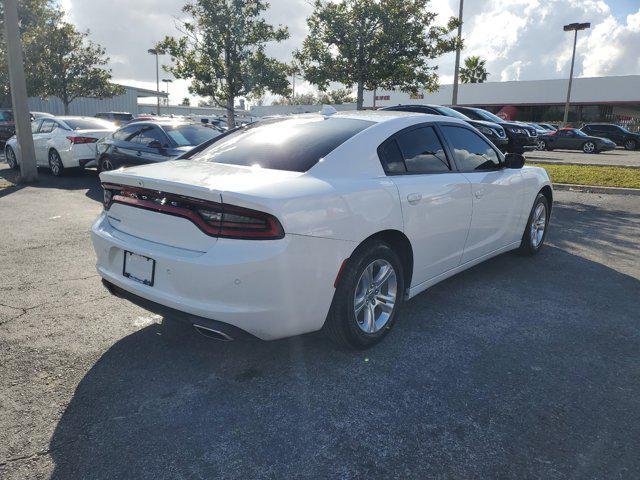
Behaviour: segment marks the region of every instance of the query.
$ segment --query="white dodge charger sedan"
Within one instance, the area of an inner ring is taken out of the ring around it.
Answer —
[[[402,112],[380,111],[306,115],[271,119],[232,130],[187,154],[191,158],[101,173],[105,209],[93,226],[92,236],[97,258],[97,269],[110,292],[166,316],[185,320],[207,335],[226,340],[248,334],[269,340],[325,329],[338,343],[355,348],[366,348],[383,338],[396,323],[403,302],[438,282],[493,256],[516,249],[525,254],[536,254],[544,243],[552,205],[552,185],[542,168],[523,167],[524,158],[517,154],[504,155],[474,128],[454,118]]]
[[[51,172],[54,176],[62,176],[66,169],[91,166],[95,165],[96,142],[114,131],[118,128],[111,122],[91,117],[60,116],[58,117],[41,117],[32,122],[31,126],[37,166],[50,168]],[[7,142],[5,149],[5,154],[7,162],[11,168],[18,168],[20,161],[17,145],[17,140],[14,135]]]

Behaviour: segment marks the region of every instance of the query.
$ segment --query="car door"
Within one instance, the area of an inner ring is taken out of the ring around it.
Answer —
[[[418,285],[458,266],[462,255],[471,217],[472,200],[470,182],[461,174],[452,169],[441,139],[435,128],[429,124],[423,124],[403,130],[388,139],[377,149],[386,173],[398,188],[401,203],[405,233],[413,245],[414,266],[413,285]]]
[[[38,132],[37,138],[34,138],[34,146],[37,165],[44,166],[48,166],[48,142],[52,135],[52,132],[57,128],[57,124],[54,120],[46,118],[48,119],[43,119]]]
[[[553,148],[560,149],[575,149],[575,133],[570,130],[558,130],[555,136]]]
[[[472,261],[520,240],[522,233],[520,229],[524,188],[521,170],[504,168],[502,157],[496,148],[475,132],[465,126],[441,125],[441,129],[457,168],[471,184],[473,206],[471,223],[461,263]]]
[[[140,163],[140,144],[135,141],[136,138],[144,128],[146,124],[134,124],[122,128],[113,134],[113,144],[110,151],[110,155],[117,164],[135,164]]]
[[[139,163],[152,163],[164,161],[169,158],[168,149],[171,145],[170,141],[166,134],[156,125],[148,125],[132,140],[140,146],[137,155]]]

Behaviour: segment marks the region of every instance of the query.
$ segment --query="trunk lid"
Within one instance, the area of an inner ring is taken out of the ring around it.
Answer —
[[[251,208],[275,215],[266,202],[259,201],[265,190],[277,189],[279,184],[303,175],[302,173],[264,169],[188,160],[177,160],[104,172],[99,175],[102,183],[129,186],[216,202]],[[114,203],[109,210],[108,219],[115,229],[146,240],[176,247],[199,251],[206,251],[215,244],[216,238],[206,234],[188,219],[151,211],[131,206]]]

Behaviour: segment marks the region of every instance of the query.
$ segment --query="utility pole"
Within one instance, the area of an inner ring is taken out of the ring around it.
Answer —
[[[155,55],[156,65],[156,88],[157,96],[156,94],[157,102],[157,115],[160,116],[160,98],[159,91],[160,93],[159,81],[160,83],[159,76],[159,60],[158,56],[160,52],[159,52],[157,48],[151,48],[153,49],[148,49],[148,53],[154,55]]]
[[[5,33],[7,48],[7,60],[9,71],[10,83],[14,121],[16,128],[17,143],[18,147],[17,157],[20,163],[20,183],[28,183],[37,181],[37,171],[29,110],[23,59],[22,46],[18,26],[18,17],[16,0],[4,0],[5,22]]]
[[[164,82],[166,85],[166,94],[167,92],[166,104],[168,107],[169,103],[169,84],[174,80],[170,79],[163,79],[162,82]]]
[[[569,80],[566,100],[563,119],[563,126],[567,126],[566,125],[568,121],[568,117],[570,102],[575,57],[577,40],[577,35],[579,30],[584,30],[590,28],[590,23],[574,23],[563,26],[564,31],[574,31],[574,36],[573,49],[571,63]]]
[[[460,56],[461,50],[459,44],[456,50],[455,64],[454,79],[452,99],[452,105],[457,105],[458,99],[459,70],[460,64]],[[464,0],[460,0],[459,5],[459,14],[458,18],[459,22],[457,38],[460,45],[462,40],[461,36],[462,32],[463,6]]]

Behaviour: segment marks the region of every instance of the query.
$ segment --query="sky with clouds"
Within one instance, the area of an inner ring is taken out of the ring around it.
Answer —
[[[563,32],[562,27],[566,23],[590,21],[593,28],[579,33],[576,61],[576,76],[594,76],[640,74],[640,0],[465,0],[463,36],[465,46],[462,56],[479,55],[486,59],[491,81],[526,80],[567,77],[572,45],[572,34]],[[60,0],[68,19],[83,30],[90,30],[92,40],[105,47],[109,56],[114,79],[121,83],[155,89],[155,59],[146,51],[166,35],[177,35],[176,20],[181,17],[181,7],[186,0]],[[292,51],[300,46],[307,32],[305,19],[312,11],[311,0],[272,0],[266,16],[271,23],[287,25],[291,36],[287,41],[268,47],[272,55],[284,61],[290,60]],[[431,0],[431,8],[443,23],[458,12],[458,0]],[[453,75],[454,55],[450,54],[437,60],[441,83],[451,83]],[[189,94],[187,81],[176,81],[170,86],[171,102],[176,103]],[[298,83],[298,88],[304,90],[312,87]],[[169,74],[161,72],[161,78],[171,78]]]

